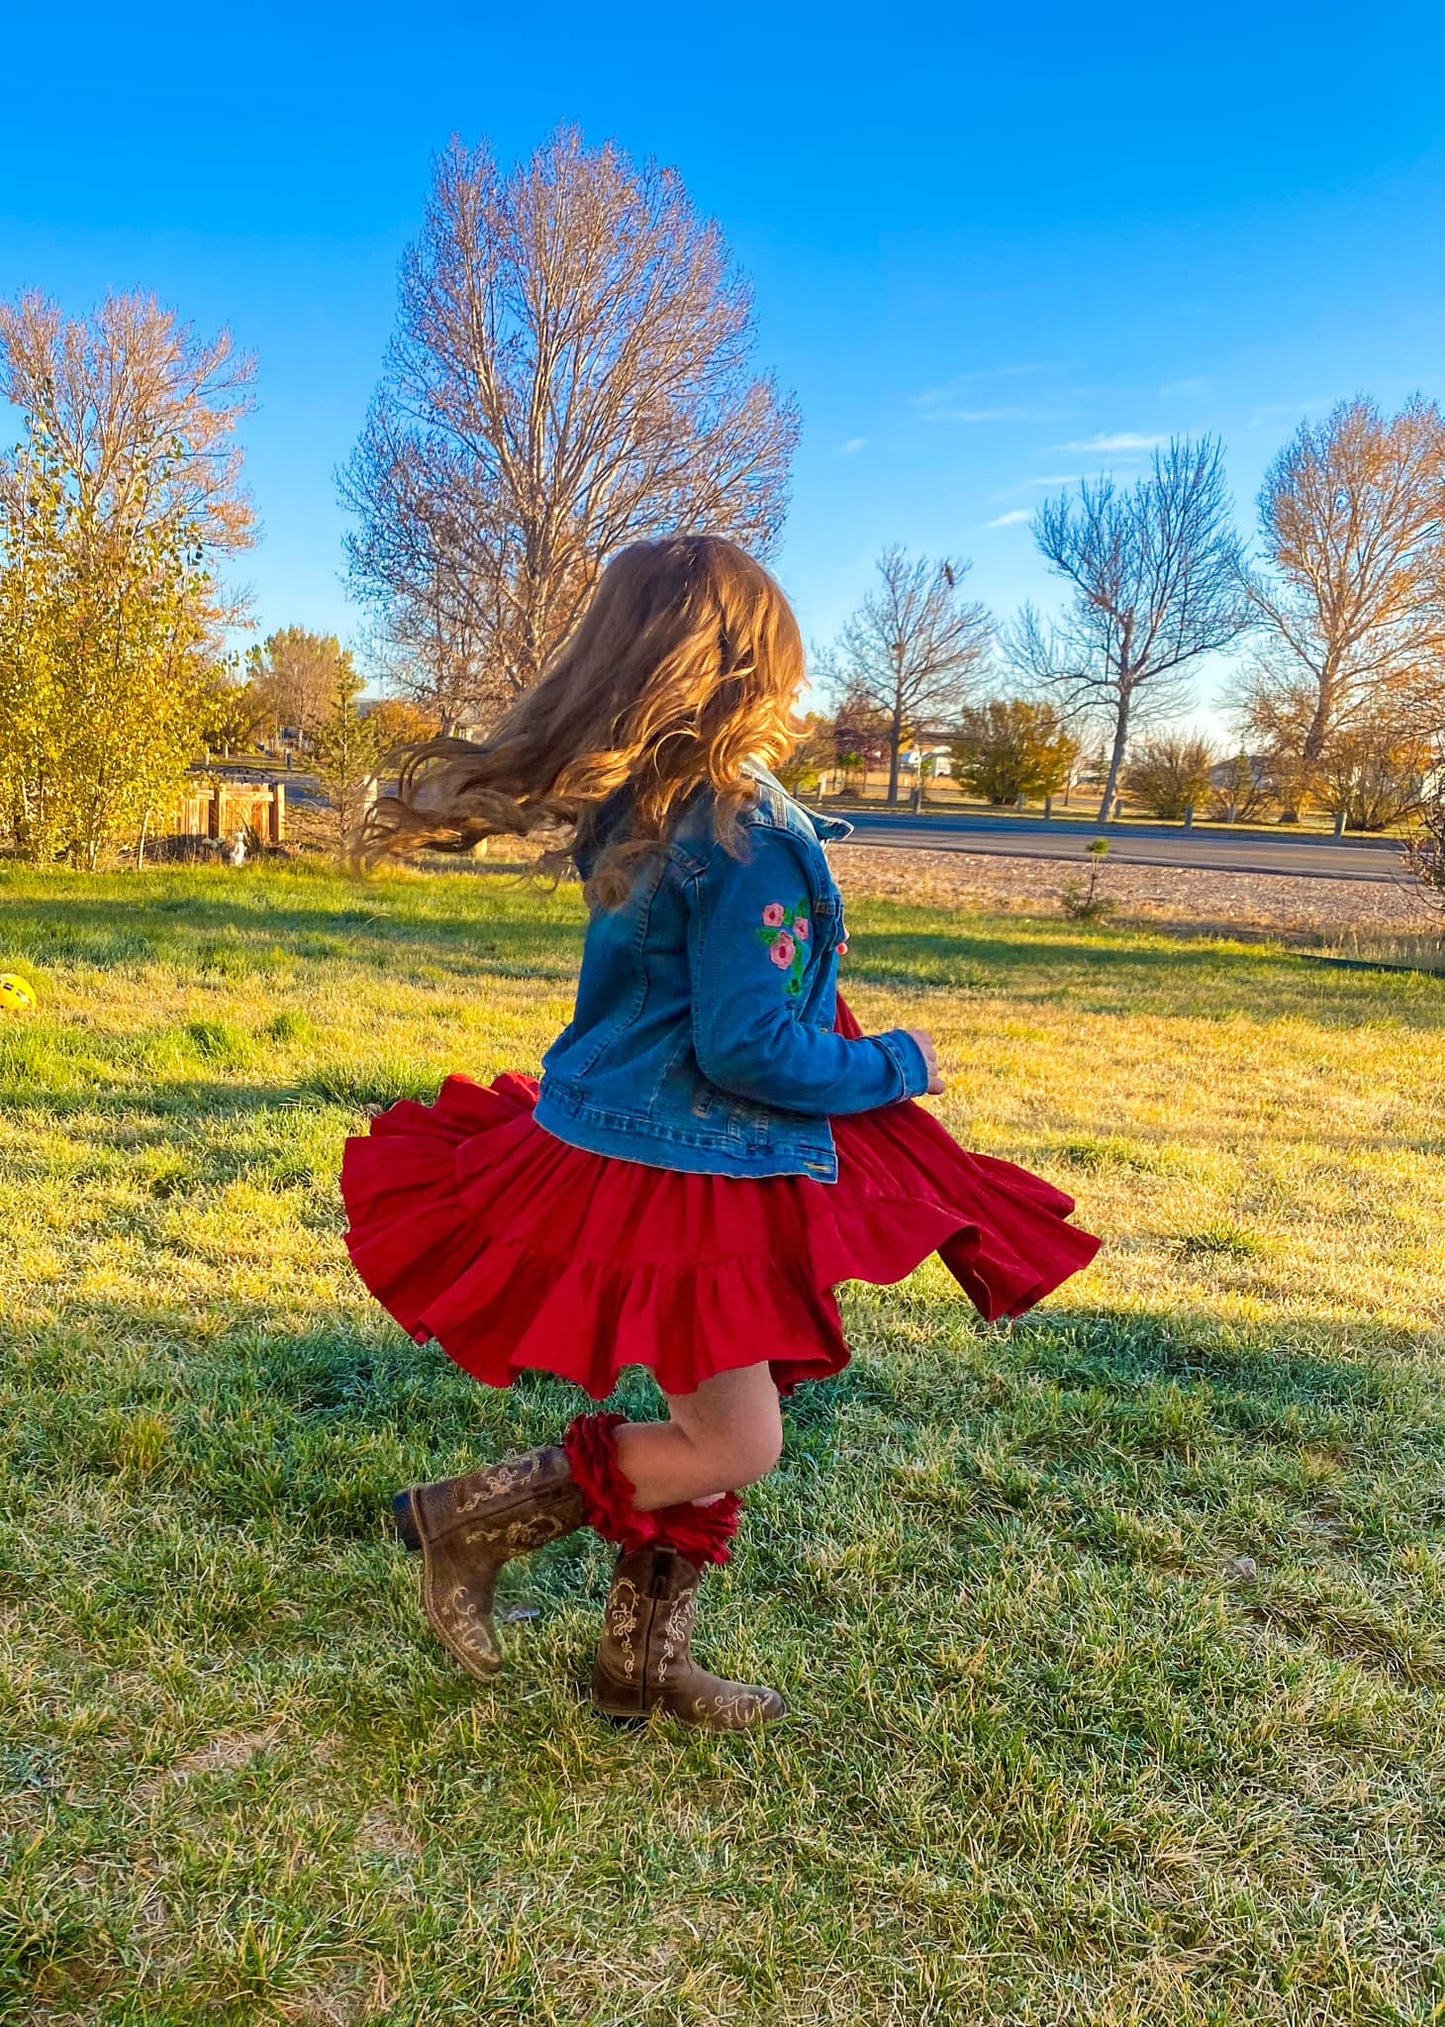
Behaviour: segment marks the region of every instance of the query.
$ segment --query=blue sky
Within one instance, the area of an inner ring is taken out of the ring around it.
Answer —
[[[805,429],[780,571],[811,639],[827,638],[868,585],[873,557],[888,540],[974,560],[974,589],[1001,614],[1052,594],[1025,519],[1050,485],[1107,467],[1131,475],[1169,432],[1219,431],[1245,523],[1266,461],[1303,414],[1363,388],[1392,404],[1414,390],[1445,391],[1445,12],[1422,4],[1220,4],[1187,12],[1139,5],[998,7],[657,9],[325,6],[184,12],[77,1],[62,19],[31,10],[5,27],[6,119],[0,127],[0,295],[39,285],[78,313],[107,289],[149,288],[205,330],[226,323],[259,360],[258,410],[246,427],[249,475],[265,537],[245,566],[262,628],[294,622],[354,635],[359,620],[344,591],[333,473],[356,435],[391,323],[396,262],[419,217],[432,155],[455,132],[515,156],[563,120],[679,167],[700,207],[719,218],[757,291],[762,358],[801,399]]]

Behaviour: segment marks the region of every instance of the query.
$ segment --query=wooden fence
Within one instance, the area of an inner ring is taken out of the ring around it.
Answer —
[[[227,840],[239,830],[248,830],[263,843],[278,847],[286,838],[286,785],[281,781],[256,783],[228,779],[206,783],[195,781],[178,802],[168,823],[161,825],[159,835]]]

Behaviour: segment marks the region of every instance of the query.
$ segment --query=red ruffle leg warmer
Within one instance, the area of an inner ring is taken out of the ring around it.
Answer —
[[[562,1444],[585,1507],[587,1524],[607,1540],[629,1552],[655,1544],[672,1548],[695,1563],[725,1564],[730,1558],[732,1541],[740,1522],[743,1500],[733,1491],[706,1505],[687,1503],[645,1512],[635,1508],[635,1489],[620,1468],[614,1431],[628,1419],[616,1411],[578,1415],[563,1435]]]

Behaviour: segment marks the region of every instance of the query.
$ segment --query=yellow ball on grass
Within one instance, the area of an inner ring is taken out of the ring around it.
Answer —
[[[27,980],[17,974],[5,973],[0,975],[0,1012],[21,1013],[34,1011],[37,1004],[35,992]]]

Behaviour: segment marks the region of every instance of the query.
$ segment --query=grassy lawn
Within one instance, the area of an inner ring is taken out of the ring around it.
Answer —
[[[850,993],[864,1022],[933,1025],[954,1081],[941,1110],[961,1137],[1061,1181],[1110,1244],[1097,1267],[1020,1325],[985,1329],[934,1263],[901,1289],[849,1294],[854,1366],[793,1404],[784,1467],[754,1498],[739,1557],[707,1590],[699,1655],[785,1690],[794,1719],[757,1737],[610,1730],[582,1702],[609,1558],[587,1534],[510,1572],[510,1668],[490,1689],[464,1679],[424,1634],[411,1566],[383,1525],[394,1487],[555,1435],[579,1398],[546,1378],[491,1397],[381,1318],[348,1273],[335,1180],[343,1141],[378,1103],[432,1091],[446,1070],[528,1067],[569,1010],[581,908],[483,877],[394,875],[364,887],[303,869],[84,878],[0,873],[0,964],[35,978],[41,1012],[0,1026],[0,1842],[0,2018],[28,2023],[547,2022],[562,2027],[974,2023],[1416,2023],[1445,2018],[1445,1185],[1445,1000],[1435,979],[1333,971],[1272,950],[871,904],[851,911]]]

